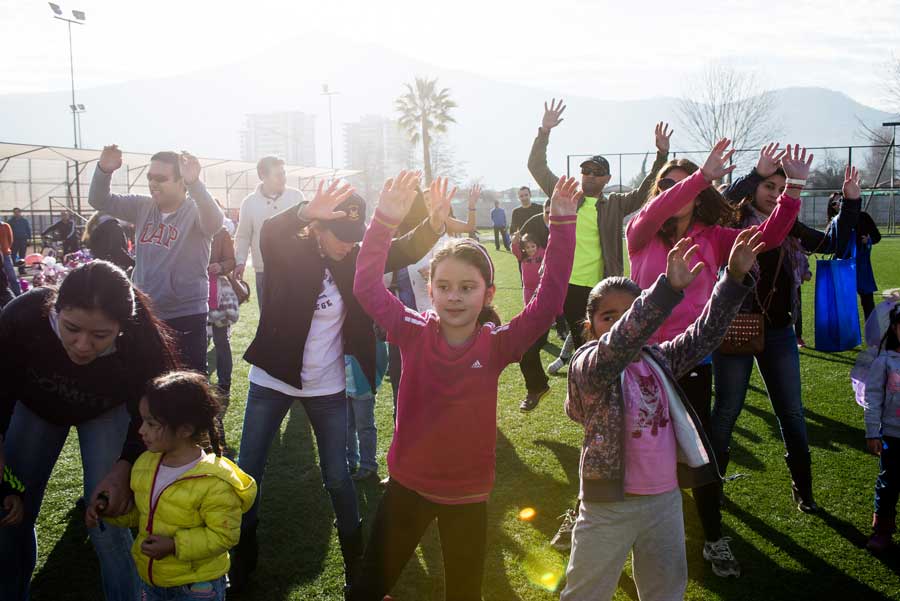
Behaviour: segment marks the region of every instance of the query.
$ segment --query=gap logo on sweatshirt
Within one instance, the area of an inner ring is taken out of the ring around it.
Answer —
[[[165,223],[156,223],[147,221],[142,229],[138,244],[151,244],[169,249],[172,243],[179,237],[179,229],[173,225]]]

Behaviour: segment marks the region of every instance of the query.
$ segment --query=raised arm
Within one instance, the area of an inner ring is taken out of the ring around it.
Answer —
[[[633,254],[640,250],[650,242],[666,221],[687,205],[693,202],[698,194],[709,186],[711,182],[728,174],[734,169],[733,165],[729,166],[728,163],[734,151],[727,149],[731,142],[727,139],[722,139],[714,147],[708,156],[702,168],[663,192],[644,206],[638,214],[630,221],[626,231],[626,236],[629,254]]]
[[[550,130],[563,121],[561,116],[566,107],[561,98],[558,104],[554,98],[549,107],[545,101],[544,105],[545,109],[541,125],[532,146],[528,161],[528,169],[538,185],[549,198],[552,194],[559,178],[550,170],[547,161],[547,148],[549,141]]]
[[[206,187],[199,178],[201,170],[199,159],[187,152],[182,152],[181,159],[181,173],[191,197],[195,201],[198,211],[198,221],[201,231],[210,239],[221,229],[224,221],[224,213],[209,193]]]
[[[381,194],[375,214],[367,229],[357,258],[354,282],[354,294],[362,307],[387,334],[392,342],[399,344],[420,330],[424,321],[420,315],[404,306],[396,297],[387,291],[382,275],[385,271],[386,263],[393,233],[414,201],[418,175],[413,172],[403,171],[395,178],[387,181]],[[432,196],[432,207],[439,205],[449,211],[449,201],[453,192],[448,196]],[[426,227],[431,227],[426,223],[422,223]]]
[[[630,214],[639,209],[646,202],[659,171],[667,161],[671,137],[675,130],[670,130],[667,123],[661,122],[656,125],[654,134],[657,151],[654,161],[648,174],[637,188],[627,193],[610,195],[610,200],[621,203],[624,214]]]
[[[104,146],[90,185],[88,201],[93,208],[130,223],[136,222],[141,204],[153,202],[148,196],[125,194],[127,195],[111,194],[110,187],[112,173],[122,166],[122,152],[116,145]]]
[[[571,272],[575,246],[575,235],[577,204],[582,196],[575,178],[561,178],[557,183],[551,202],[550,235],[544,259],[545,263],[539,286],[535,295],[522,312],[507,324],[495,330],[495,347],[501,362],[510,363],[518,360],[550,326],[557,315],[561,313]]]
[[[748,273],[755,263],[758,253],[768,247],[762,242],[763,234],[756,226],[739,232],[730,253],[726,272],[718,281],[700,316],[687,329],[672,340],[661,343],[659,348],[667,358],[671,369],[676,378],[680,378],[716,349],[724,338],[728,328],[754,284]]]

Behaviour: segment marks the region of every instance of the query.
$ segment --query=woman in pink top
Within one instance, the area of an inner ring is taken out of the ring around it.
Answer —
[[[526,395],[519,405],[520,411],[529,412],[536,408],[543,397],[550,392],[549,381],[541,362],[540,352],[547,342],[549,328],[538,339],[523,355],[519,362],[519,366],[525,381],[526,389]],[[519,262],[520,271],[523,285],[523,301],[525,306],[532,300],[539,285],[545,252],[545,248],[538,244],[535,236],[528,234],[520,235],[518,231],[512,241],[511,250]]]
[[[731,247],[741,230],[720,225],[733,220],[733,209],[720,193],[711,186],[712,181],[721,179],[736,167],[727,165],[734,151],[728,149],[730,141],[724,138],[716,144],[702,167],[683,159],[670,162],[660,170],[652,198],[631,221],[625,230],[633,280],[643,288],[649,287],[665,269],[667,255],[675,241],[689,236],[699,248],[694,261],[704,263],[708,266],[685,291],[685,300],[676,308],[650,340],[657,343],[671,340],[686,329],[700,314],[713,289],[719,268],[726,263]],[[722,536],[719,482],[693,490],[705,537],[704,558],[711,562],[714,573],[720,576],[739,576],[740,568],[730,549],[728,538]],[[709,434],[712,395],[712,366],[710,358],[706,358],[678,381]],[[766,248],[777,248],[792,229],[800,208],[800,198],[783,194],[778,197],[773,211],[759,227]],[[761,160],[778,162],[785,153],[778,153],[776,144],[763,149]],[[789,155],[784,160],[792,166],[800,164]]]
[[[574,254],[576,204],[580,195],[575,179],[560,179],[551,202],[550,238],[545,259],[548,265],[534,299],[509,323],[499,327],[488,315],[495,290],[493,265],[484,246],[467,239],[455,240],[436,254],[431,264],[430,293],[434,307],[422,315],[406,307],[386,290],[381,277],[391,235],[413,201],[417,175],[402,171],[396,180],[387,183],[364,239],[357,264],[354,293],[366,312],[387,332],[388,340],[400,347],[403,365],[394,436],[388,456],[390,479],[377,513],[359,577],[351,589],[350,598],[357,601],[379,601],[390,591],[429,524],[437,518],[444,560],[447,598],[459,601],[480,600],[486,541],[486,503],[494,483],[497,389],[500,374],[507,365],[517,360],[561,312]],[[449,200],[446,180],[437,180],[431,187],[432,200]]]

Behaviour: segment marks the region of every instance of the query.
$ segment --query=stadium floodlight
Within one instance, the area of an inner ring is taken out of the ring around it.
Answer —
[[[51,9],[57,16],[62,16],[63,12],[59,5],[51,2],[48,2],[49,5]]]
[[[80,21],[84,21],[86,20],[86,16],[84,11],[74,10],[72,10],[72,14],[76,19]]]
[[[71,10],[74,19],[65,17],[61,6],[52,2],[47,2],[54,13],[53,18],[67,23],[69,47],[71,90],[71,102],[70,107],[73,119],[73,128],[74,146],[78,149],[80,140],[79,127],[77,113],[84,110],[82,105],[77,105],[75,101],[74,62],[73,58],[71,24],[85,25],[86,15],[84,11],[76,10]]]

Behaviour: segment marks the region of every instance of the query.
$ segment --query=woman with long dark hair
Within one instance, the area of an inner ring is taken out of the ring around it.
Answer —
[[[134,287],[121,269],[106,261],[95,261],[73,270],[58,289],[38,288],[14,300],[0,312],[0,348],[4,348],[4,359],[0,364],[0,458],[24,484],[25,519],[15,527],[0,528],[0,599],[11,600],[27,599],[37,555],[34,527],[50,476],[72,427],[77,429],[84,473],[84,494],[92,499],[90,512],[95,516],[98,505],[109,515],[123,514],[131,501],[129,478],[131,464],[145,448],[138,433],[141,421],[136,406],[148,380],[178,366],[167,328],[154,316],[147,297]],[[137,599],[139,583],[129,551],[133,539],[128,529],[109,526],[87,529],[100,563],[104,594],[107,601]]]

